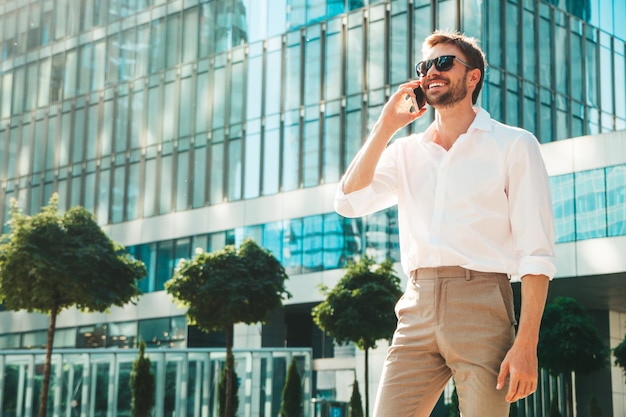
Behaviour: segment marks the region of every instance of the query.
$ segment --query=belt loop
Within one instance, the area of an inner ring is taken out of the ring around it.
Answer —
[[[466,281],[470,281],[471,279],[471,270],[467,269],[465,271],[465,277]]]

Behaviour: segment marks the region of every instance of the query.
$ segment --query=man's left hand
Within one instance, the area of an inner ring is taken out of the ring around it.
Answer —
[[[497,389],[500,390],[504,388],[507,376],[509,377],[509,385],[506,397],[507,402],[512,403],[528,396],[535,392],[537,388],[538,370],[538,365],[536,349],[536,345],[518,339],[509,351],[502,362],[497,380]]]

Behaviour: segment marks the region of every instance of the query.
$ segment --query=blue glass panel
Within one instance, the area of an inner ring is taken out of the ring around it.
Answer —
[[[265,224],[263,227],[263,238],[261,243],[263,247],[269,251],[282,263],[283,259],[283,244],[285,241],[285,230],[282,221]]]
[[[143,262],[147,269],[147,273],[146,277],[139,281],[139,287],[141,291],[145,293],[154,291],[156,278],[155,279],[156,267],[156,243],[152,243],[148,244],[144,244],[128,248],[129,253],[139,260]]]
[[[568,174],[559,176],[551,177],[550,180],[555,228],[555,239],[556,243],[575,241],[575,224],[574,201],[574,183],[573,174]]]
[[[163,290],[164,288],[164,283],[170,279],[173,273],[174,265],[173,253],[174,245],[174,241],[169,240],[158,243],[157,256],[156,281],[156,291]]]
[[[302,233],[303,251],[303,267],[306,272],[322,270],[323,240],[323,218],[320,214],[316,216],[310,216],[303,219],[303,229]]]
[[[284,253],[283,265],[286,270],[287,274],[294,274],[302,272],[302,254],[303,248],[302,231],[303,221],[300,219],[295,219],[293,220],[289,220],[285,222],[285,241],[286,245]]]
[[[324,215],[324,228],[323,243],[324,247],[323,264],[323,269],[333,269],[342,267],[344,262],[343,255],[344,242],[343,229],[343,222],[341,217],[335,213],[331,213]]]
[[[579,240],[606,236],[606,204],[605,193],[604,170],[599,169],[583,172],[575,173],[574,179],[575,183],[576,203],[575,209],[576,213],[576,239]]]
[[[343,221],[344,245],[344,261],[353,260],[356,256],[360,256],[363,251],[363,243],[364,239],[363,230],[363,221],[359,218],[354,219],[344,218]]]
[[[606,183],[608,236],[617,236],[626,235],[626,166],[623,165],[619,166],[606,168]]]

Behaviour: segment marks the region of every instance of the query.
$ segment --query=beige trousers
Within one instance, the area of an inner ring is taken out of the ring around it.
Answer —
[[[459,406],[463,417],[508,417],[509,405],[505,400],[507,387],[496,391],[496,382],[501,362],[513,343],[515,320],[511,285],[506,274],[475,272],[458,267],[420,268],[413,272],[406,291],[396,305],[397,327],[384,364],[373,413],[373,417],[428,417],[450,378],[454,377],[459,399]]]

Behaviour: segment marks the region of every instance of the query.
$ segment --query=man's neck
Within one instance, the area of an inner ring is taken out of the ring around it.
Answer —
[[[465,102],[460,102],[453,106],[439,109],[436,109],[435,124],[436,132],[434,142],[441,146],[448,151],[454,144],[460,135],[465,134],[472,123],[476,115],[473,107]]]

